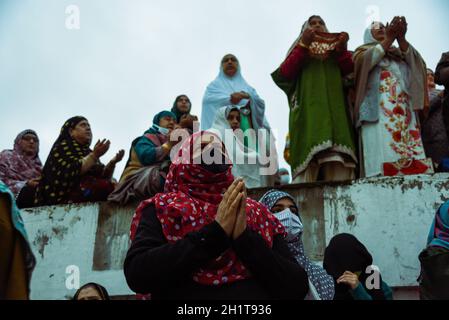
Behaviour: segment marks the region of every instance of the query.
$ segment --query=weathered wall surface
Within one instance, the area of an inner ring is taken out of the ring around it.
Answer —
[[[321,261],[327,244],[334,235],[344,232],[354,234],[367,246],[374,256],[374,263],[380,267],[383,277],[392,287],[412,287],[417,285],[416,280],[419,274],[419,266],[418,255],[424,247],[428,232],[436,210],[443,202],[449,199],[449,175],[434,175],[399,178],[380,178],[360,180],[353,183],[294,185],[283,188],[297,199],[305,227],[304,242],[307,251],[312,260]],[[31,286],[33,299],[64,299],[73,295],[75,291],[66,288],[67,266],[76,265],[80,271],[80,283],[97,282],[106,286],[111,295],[123,296],[133,294],[127,286],[123,275],[122,266],[129,243],[129,229],[134,207],[120,208],[103,203],[98,204],[45,207],[24,211],[23,216],[38,263],[34,273]],[[248,193],[255,199],[259,199],[266,189],[255,189]]]

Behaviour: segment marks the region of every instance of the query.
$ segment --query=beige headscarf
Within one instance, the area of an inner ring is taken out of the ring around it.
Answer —
[[[399,48],[393,47],[386,52],[385,57],[395,60],[401,60],[406,62],[410,69],[410,86],[409,91],[413,110],[417,111],[425,109],[429,107],[429,101],[426,82],[427,84],[426,64],[417,50],[410,45],[409,50],[404,54]],[[365,44],[357,49],[354,55],[356,86],[356,99],[354,109],[354,123],[357,123],[360,109],[366,95],[368,84],[368,80],[371,70],[373,55],[365,53],[379,43],[372,35],[372,28],[377,22],[373,22],[365,32]]]

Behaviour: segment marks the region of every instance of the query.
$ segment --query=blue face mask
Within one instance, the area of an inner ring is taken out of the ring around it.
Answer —
[[[291,241],[299,237],[303,232],[303,225],[298,215],[291,212],[292,211],[288,208],[278,213],[273,214],[275,215],[275,216],[281,223],[285,228],[287,233],[286,239],[287,241]]]
[[[169,133],[169,129],[161,127],[158,125],[154,124],[153,126],[163,135],[167,136]]]

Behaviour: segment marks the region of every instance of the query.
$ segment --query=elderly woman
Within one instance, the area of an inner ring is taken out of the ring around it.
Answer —
[[[152,127],[141,136],[137,138],[132,142],[128,161],[120,179],[119,184],[107,200],[124,205],[133,201],[139,201],[147,199],[162,191],[164,186],[166,176],[170,163],[170,154],[171,150],[175,144],[170,138],[170,133],[174,130],[176,122],[176,115],[169,111],[163,111],[154,116]]]
[[[449,218],[449,202],[445,202],[437,211],[428,236],[427,243],[427,248],[418,256],[421,263],[421,274],[419,279],[420,287],[420,295],[422,300],[449,300]]]
[[[34,256],[28,241],[27,233],[22,220],[20,212],[16,205],[13,194],[4,183],[0,179],[0,300],[24,300],[29,299],[31,275],[36,263]]]
[[[36,132],[32,130],[25,130],[18,134],[14,142],[14,146],[13,150],[5,150],[0,153],[0,178],[10,189],[14,194],[19,208],[29,207],[33,206],[35,189],[41,176],[42,168],[42,164],[39,158],[39,140]]]
[[[271,130],[265,115],[265,102],[260,98],[255,89],[248,84],[241,74],[241,67],[237,58],[231,54],[227,54],[222,58],[219,74],[215,80],[209,84],[203,98],[201,125],[202,129],[211,129],[219,109],[226,106],[233,105],[239,109],[241,116],[241,122],[240,127],[244,132],[250,129],[258,130],[261,129]],[[249,135],[248,142],[244,144],[256,150],[257,139],[254,135]]]
[[[140,205],[133,219],[131,230],[132,243],[124,263],[125,278],[133,291],[145,294],[151,293],[153,299],[265,299],[303,299],[308,290],[307,276],[305,272],[295,261],[284,239],[284,229],[277,219],[263,206],[247,197],[245,185],[241,179],[234,179],[231,172],[231,166],[222,142],[217,136],[206,132],[201,132],[194,135],[184,143],[172,165],[165,186],[165,193],[158,194]]]
[[[290,108],[289,133],[289,150],[288,161],[291,166],[293,182],[298,183],[314,182],[318,180],[334,181],[354,179],[355,175],[356,160],[352,125],[348,116],[342,78],[353,71],[353,64],[350,53],[347,49],[348,34],[344,32],[337,34],[330,34],[323,20],[318,16],[312,16],[304,23],[300,35],[289,51],[285,60],[281,65],[272,75],[273,81],[287,94]]]
[[[266,206],[283,225],[285,227],[287,234],[286,240],[290,249],[294,254],[297,261],[304,269],[307,273],[309,281],[309,288],[308,299],[313,300],[332,300],[334,296],[334,283],[333,278],[324,271],[323,268],[311,262],[305,253],[304,246],[302,241],[303,227],[298,208],[293,197],[289,194],[285,192],[277,190],[269,190],[258,202]]]
[[[365,44],[357,49],[354,56],[356,81],[356,97],[355,110],[356,124],[360,131],[363,164],[361,171],[367,177],[382,175],[413,174],[432,172],[432,164],[425,161],[426,157],[421,137],[420,129],[415,112],[428,106],[428,101],[425,64],[420,55],[406,40],[407,24],[404,17],[395,17],[389,25],[385,26],[379,22],[372,23],[365,32]],[[396,39],[399,44],[399,48],[391,46]]]
[[[120,150],[112,160],[105,166],[99,160],[109,149],[111,143],[107,140],[98,141],[92,151],[89,147],[92,140],[92,133],[89,122],[86,118],[79,116],[68,119],[61,129],[60,134],[53,146],[44,167],[41,180],[39,182],[36,192],[35,204],[39,206],[101,201],[105,201],[114,188],[112,178],[116,163],[122,160],[125,151]]]
[[[336,283],[334,300],[393,300],[393,294],[391,289],[382,279],[381,273],[374,268],[372,256],[364,245],[355,237],[349,234],[339,234],[331,239],[330,243],[325,250],[323,266],[327,273],[331,275]]]

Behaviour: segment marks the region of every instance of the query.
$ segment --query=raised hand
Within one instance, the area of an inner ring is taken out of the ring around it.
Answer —
[[[121,150],[119,150],[115,156],[111,161],[112,162],[115,164],[119,162],[123,159],[125,152],[123,149]]]
[[[303,34],[301,38],[301,41],[304,45],[309,46],[315,39],[315,35],[316,37],[315,31],[311,29],[306,29]]]
[[[104,155],[109,149],[110,145],[110,141],[105,139],[101,140],[103,141],[98,140],[94,148],[93,153],[97,159],[98,159]]]
[[[359,280],[357,275],[351,272],[347,271],[338,279],[337,280],[337,284],[342,283],[343,283],[351,287],[352,290],[356,289],[359,284]]]

